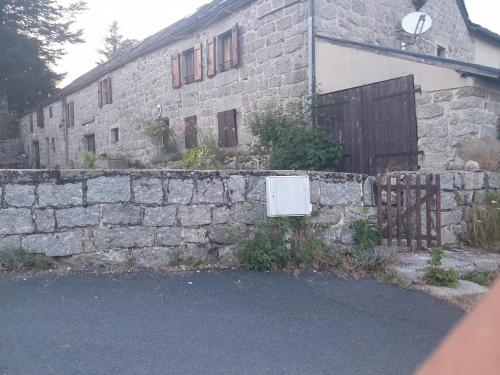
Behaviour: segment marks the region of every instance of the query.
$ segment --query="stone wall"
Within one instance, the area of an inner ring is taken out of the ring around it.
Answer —
[[[20,168],[24,166],[25,162],[25,158],[23,155],[23,150],[22,143],[20,138],[13,138],[15,139],[0,140],[0,169],[15,168]]]
[[[147,171],[90,171],[67,170],[53,171],[6,171],[0,171],[1,206],[0,211],[0,250],[22,249],[26,251],[60,257],[72,256],[79,263],[103,263],[109,265],[133,263],[144,267],[165,265],[173,254],[205,260],[232,258],[231,237],[245,235],[255,223],[260,222],[265,218],[265,176],[291,174],[284,172],[198,172],[180,171],[176,172],[155,170]],[[353,242],[349,224],[361,215],[363,206],[371,204],[371,185],[364,184],[366,177],[354,175],[320,173],[309,175],[311,182],[311,200],[314,205],[314,221],[329,225],[325,238],[328,243],[348,244]],[[291,172],[297,176],[309,174]]]
[[[500,92],[495,92],[479,87],[464,87],[455,89],[426,92],[416,96],[419,141],[418,148],[424,153],[419,158],[419,166],[425,170],[441,169],[445,168],[450,170],[463,169],[467,161],[472,160],[484,164],[480,159],[495,157],[500,161],[500,141],[497,140],[500,121]],[[464,145],[470,141],[485,140],[489,146],[476,146],[479,156],[464,151]],[[484,169],[497,170],[494,166],[481,165]]]
[[[415,7],[412,0],[316,0],[317,33],[324,35],[377,45],[391,48],[400,49],[403,34],[401,28],[401,22],[404,16],[411,12],[415,12]],[[470,35],[456,0],[430,0],[419,10],[430,15],[434,22],[432,28],[420,38],[416,45],[408,45],[406,50],[436,56],[436,44],[446,48],[448,58],[464,61],[474,62],[474,41]]]

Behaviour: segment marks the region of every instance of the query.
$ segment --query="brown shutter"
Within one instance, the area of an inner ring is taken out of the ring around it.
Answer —
[[[227,146],[230,147],[234,147],[238,146],[237,134],[236,125],[236,110],[229,110],[231,111],[226,111],[225,113],[226,121],[225,119],[226,130]]]
[[[69,103],[66,103],[65,106],[65,114],[64,112],[65,125],[67,128],[70,127],[70,123],[69,110]]]
[[[102,108],[103,104],[103,87],[102,89],[103,84],[102,81],[99,81],[98,84],[98,104],[99,108]]]
[[[44,112],[43,108],[39,108],[37,112],[37,126],[41,128],[44,128]]]
[[[103,95],[103,105],[109,104],[108,103],[108,92],[107,79],[106,79],[102,81]]]
[[[202,79],[202,47],[201,43],[197,45],[196,45],[194,49],[194,77],[195,81],[201,81]]]
[[[33,133],[34,131],[34,123],[33,114],[30,114],[29,119],[30,128],[30,132]]]
[[[216,75],[216,38],[211,39],[213,40],[208,40],[207,43],[207,76],[212,77]]]
[[[112,85],[111,78],[109,78],[107,79],[108,93],[108,98],[109,96],[108,104],[111,104],[112,102]]]
[[[70,120],[69,120],[71,128],[72,127],[74,127],[74,102],[72,101],[69,106],[69,114]]]
[[[231,55],[232,62],[232,66],[235,67],[239,65],[239,41],[238,24],[236,24],[232,29],[232,37],[231,48],[232,48],[231,52],[232,56]]]
[[[226,127],[225,120],[226,122],[225,113],[226,112],[221,112],[217,114],[218,120],[218,135],[219,147],[225,147],[227,146]]]
[[[172,55],[171,63],[172,67],[172,84],[173,88],[177,88],[181,87],[180,65],[180,56],[181,55],[177,54],[176,55]]]

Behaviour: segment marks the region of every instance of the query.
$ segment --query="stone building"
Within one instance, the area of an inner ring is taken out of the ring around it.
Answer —
[[[196,13],[170,26],[87,73],[25,115],[21,121],[21,138],[32,167],[79,167],[85,152],[118,156],[149,163],[158,156],[158,148],[144,133],[144,129],[152,120],[159,119],[174,132],[180,148],[191,147],[205,136],[212,134],[223,147],[247,147],[252,141],[247,125],[251,115],[271,105],[286,105],[315,95],[316,91],[323,94],[413,75],[417,91],[412,110],[404,114],[415,117],[409,124],[415,148],[404,150],[403,154],[418,153],[418,159],[412,167],[447,169],[462,168],[466,160],[459,156],[461,144],[471,138],[496,139],[500,110],[500,36],[470,22],[463,0],[216,0],[198,9]],[[413,43],[401,29],[401,20],[407,14],[417,10],[427,13],[434,21],[433,27]]]

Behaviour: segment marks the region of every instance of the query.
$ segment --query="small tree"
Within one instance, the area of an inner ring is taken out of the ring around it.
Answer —
[[[120,29],[117,21],[113,21],[109,27],[108,31],[108,35],[104,36],[104,45],[102,49],[98,49],[97,51],[102,57],[98,64],[101,64],[107,61],[122,51],[132,46],[138,42],[137,40],[133,39],[123,39],[123,35],[120,34]]]

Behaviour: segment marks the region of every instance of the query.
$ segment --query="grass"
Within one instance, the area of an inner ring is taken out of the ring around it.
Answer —
[[[468,224],[464,239],[470,245],[492,252],[500,252],[500,192],[489,192],[485,203],[473,205],[472,218]]]
[[[465,280],[484,286],[491,286],[496,279],[497,275],[495,272],[479,272],[475,271],[477,272],[472,272],[465,275],[462,279]]]
[[[390,269],[386,269],[375,274],[376,279],[380,282],[386,283],[393,284],[401,288],[407,288],[409,283],[400,276],[398,274],[395,270]]]
[[[46,270],[52,268],[55,264],[53,260],[45,255],[41,254],[34,254],[28,253],[21,251],[2,251],[0,254],[0,270],[10,271],[41,270]]]
[[[427,284],[442,287],[447,287],[454,288],[458,286],[459,275],[457,271],[453,269],[443,269],[441,266],[443,254],[443,250],[439,248],[431,250],[431,257],[428,261],[425,270],[425,274],[424,279]]]

